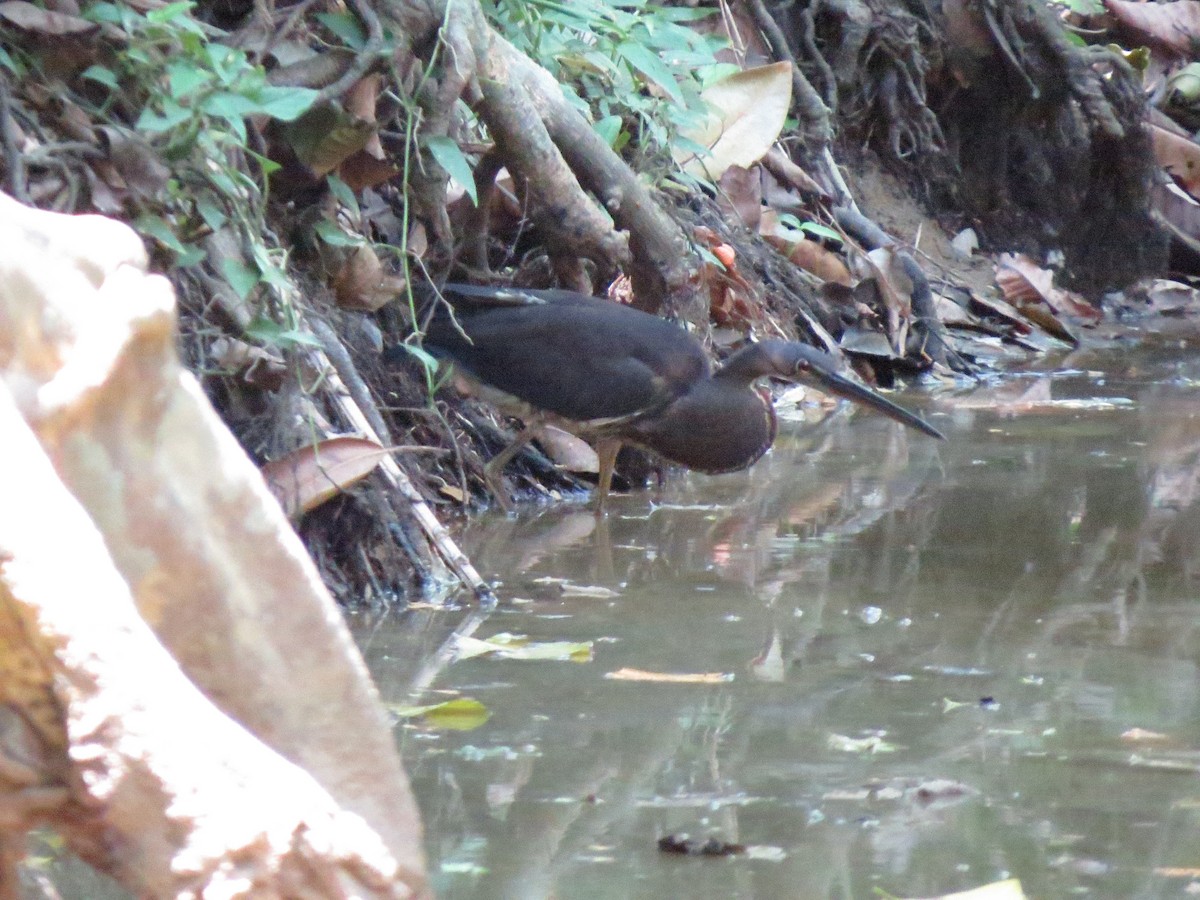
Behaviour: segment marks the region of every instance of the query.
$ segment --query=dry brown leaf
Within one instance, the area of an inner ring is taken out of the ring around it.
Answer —
[[[1071,343],[1078,343],[1077,338],[1059,316],[1073,316],[1093,325],[1101,319],[1101,313],[1077,294],[1053,286],[1053,272],[1039,266],[1025,254],[1002,254],[996,268],[996,280],[1004,299],[1011,304],[1024,316],[1037,324],[1049,333]]]
[[[901,357],[906,344],[912,309],[913,282],[904,269],[899,256],[887,245],[854,258],[862,263],[874,284],[887,314],[886,331],[894,354]]]
[[[355,192],[388,182],[401,173],[387,158],[376,158],[366,148],[356,152],[343,161],[338,169],[339,177]]]
[[[569,472],[589,474],[597,474],[599,470],[599,463],[596,451],[585,441],[573,434],[555,426],[549,425],[543,427],[539,438],[539,442],[547,456],[559,467]]]
[[[465,503],[467,498],[465,493],[460,487],[444,483],[437,488],[440,494],[461,504]]]
[[[789,260],[809,272],[826,282],[849,286],[853,283],[853,279],[844,261],[835,253],[818,242],[804,238],[792,247],[786,254]]]
[[[736,73],[709,86],[700,94],[710,108],[710,116],[703,127],[684,133],[686,138],[710,149],[708,155],[699,158],[680,148],[674,151],[675,158],[688,173],[716,181],[731,164],[748,167],[762,158],[773,145],[783,126],[791,102],[792,63],[779,62]]]
[[[43,35],[58,37],[71,35],[80,36],[88,36],[98,31],[100,26],[96,23],[72,16],[43,9],[23,0],[11,0],[0,4],[0,18],[21,29]]]
[[[781,150],[773,146],[764,157],[764,165],[780,182],[789,184],[801,192],[814,194],[822,199],[829,199],[829,193],[805,171]]]
[[[302,447],[285,456],[267,463],[261,467],[263,477],[287,514],[294,518],[313,509],[362,480],[391,452],[374,441],[354,436],[338,436]]]
[[[1179,0],[1169,3],[1149,3],[1126,0],[1104,0],[1104,4],[1117,20],[1122,29],[1136,42],[1158,47],[1180,56],[1189,56],[1192,52],[1193,42],[1200,41],[1200,3],[1195,0]]]
[[[108,157],[108,161],[119,178],[119,184],[105,179],[113,190],[126,189],[138,198],[149,199],[159,196],[171,178],[172,171],[148,142],[131,130],[104,124],[97,129]],[[112,171],[98,169],[98,173],[104,178],[106,173],[111,177]]]
[[[343,102],[347,111],[357,119],[364,122],[377,123],[376,110],[378,96],[382,82],[382,75],[372,74],[360,79],[347,93]],[[382,160],[386,157],[376,130],[367,141],[363,150],[376,159]]]
[[[792,262],[826,282],[849,286],[854,282],[847,267],[840,257],[825,248],[818,242],[809,240],[802,231],[786,226],[774,210],[766,209],[762,214],[759,232],[764,239]]]
[[[763,210],[762,199],[761,179],[757,168],[746,168],[739,165],[730,165],[721,176],[719,182],[718,204],[723,210],[736,216],[748,228],[753,230],[758,229]]]
[[[297,158],[317,176],[323,176],[336,169],[351,156],[365,148],[376,132],[375,121],[362,119],[337,106],[325,104],[316,106],[295,121],[284,126],[283,131]]]
[[[1152,139],[1156,161],[1185,189],[1194,197],[1200,198],[1200,145],[1186,137],[1182,137],[1152,123],[1149,127]]]
[[[604,677],[611,680],[615,680],[683,684],[713,684],[726,683],[734,680],[734,675],[730,673],[677,673],[655,672],[625,667],[618,670],[606,673]]]
[[[405,284],[403,279],[386,271],[373,248],[364,244],[354,249],[349,256],[336,277],[333,286],[337,304],[343,308],[374,312],[389,302],[403,290]]]
[[[226,372],[240,377],[245,383],[261,390],[274,391],[282,385],[288,371],[286,364],[279,355],[264,348],[251,345],[245,342],[228,337],[222,337],[214,341],[211,347],[212,358],[217,365]]]

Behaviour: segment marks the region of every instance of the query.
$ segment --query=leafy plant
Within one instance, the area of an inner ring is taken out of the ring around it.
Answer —
[[[598,133],[618,152],[628,147],[666,166],[670,166],[670,147],[679,141],[679,133],[702,122],[708,112],[699,94],[705,84],[735,68],[719,63],[714,54],[727,43],[721,38],[689,28],[687,24],[716,14],[716,9],[664,6],[649,0],[598,0],[585,4],[554,0],[484,0],[483,7],[497,29],[559,79],[569,100],[593,120]]]
[[[279,303],[287,305],[286,254],[267,245],[263,213],[263,186],[249,173],[253,162],[263,180],[278,166],[252,149],[245,119],[254,116],[290,122],[310,108],[317,96],[316,90],[271,86],[262,67],[252,62],[243,50],[212,41],[191,14],[194,4],[187,0],[140,12],[131,5],[102,0],[87,7],[82,15],[92,21],[121,29],[129,38],[106,65],[92,65],[80,77],[110,91],[101,108],[121,111],[135,129],[172,168],[162,197],[147,203],[134,225],[173,254],[177,265],[193,265],[206,258],[198,239],[221,228],[233,228],[248,258],[215,260],[217,269],[243,300],[258,288],[267,288]],[[261,317],[255,337],[271,343],[295,343],[300,336],[290,311],[277,309],[273,318],[283,324],[273,328]]]

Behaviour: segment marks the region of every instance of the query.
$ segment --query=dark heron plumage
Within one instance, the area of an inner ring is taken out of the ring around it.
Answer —
[[[618,451],[623,444],[635,445],[671,462],[706,473],[732,472],[752,465],[769,449],[776,435],[776,417],[769,393],[755,384],[765,376],[802,383],[871,408],[939,440],[944,436],[922,419],[870,389],[838,373],[836,358],[811,346],[791,341],[765,340],[742,347],[713,372],[702,344],[680,326],[618,303],[561,290],[532,290],[447,284],[430,316],[422,341],[426,350],[451,363],[472,392],[526,423],[513,442],[488,463],[485,473],[497,497],[504,501],[499,474],[517,452],[549,422],[594,442],[599,456],[598,508],[603,509]]]

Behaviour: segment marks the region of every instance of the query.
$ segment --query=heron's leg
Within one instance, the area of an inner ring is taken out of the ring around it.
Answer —
[[[509,444],[484,466],[484,477],[490,491],[504,510],[512,512],[513,504],[501,478],[503,470],[526,445],[540,434],[542,422],[534,421],[525,425]]]
[[[603,515],[606,501],[611,485],[613,471],[622,443],[619,439],[609,438],[603,438],[598,442],[596,447],[599,475],[596,493],[596,514],[598,518]]]

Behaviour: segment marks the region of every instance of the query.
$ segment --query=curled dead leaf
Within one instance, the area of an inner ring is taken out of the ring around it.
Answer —
[[[1078,339],[1061,317],[1065,315],[1073,316],[1093,325],[1101,319],[1101,313],[1077,294],[1054,286],[1052,271],[1039,266],[1025,254],[1002,254],[996,268],[996,281],[1004,299],[1028,319],[1053,336],[1072,344],[1078,344]]]
[[[213,342],[211,350],[214,360],[220,368],[239,377],[247,384],[262,390],[273,391],[281,386],[287,373],[287,367],[282,357],[262,347],[254,346],[242,341],[227,337],[222,337]]]
[[[372,246],[364,244],[355,248],[349,255],[335,279],[333,287],[337,302],[342,308],[374,312],[389,302],[404,289],[405,283],[403,279],[386,271]]]
[[[354,436],[338,436],[302,447],[261,467],[261,474],[289,517],[295,518],[315,508],[365,478],[391,451],[374,441]]]

